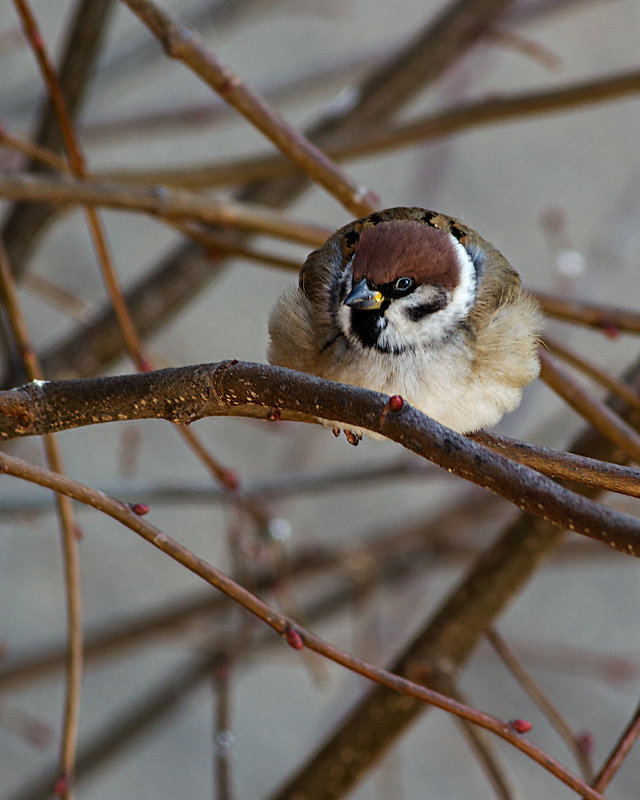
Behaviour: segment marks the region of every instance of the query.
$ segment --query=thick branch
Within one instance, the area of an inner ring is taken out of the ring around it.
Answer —
[[[0,394],[0,411],[3,397],[10,399],[9,412],[0,417],[0,438],[39,434],[117,420],[159,418],[186,424],[207,416],[247,416],[265,419],[273,418],[274,410],[281,419],[302,421],[333,420],[380,433],[456,474],[504,497],[522,509],[633,555],[640,555],[640,520],[597,504],[563,488],[550,479],[448,429],[407,405],[398,412],[387,411],[386,396],[368,390],[336,383],[282,368],[236,362],[168,369],[142,374],[102,378],[93,380],[34,383]],[[17,420],[14,412],[16,395],[26,409]]]

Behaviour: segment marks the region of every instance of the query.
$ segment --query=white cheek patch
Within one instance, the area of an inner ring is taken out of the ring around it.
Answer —
[[[412,320],[408,310],[435,300],[433,288],[427,286],[419,287],[408,297],[393,301],[385,313],[388,324],[381,338],[381,344],[386,347],[397,350],[402,347],[413,346],[428,343],[436,343],[447,338],[466,316],[473,305],[476,294],[476,271],[473,263],[465,248],[452,236],[450,236],[455,251],[460,273],[459,285],[454,289],[446,306],[440,310],[427,315],[418,321]]]

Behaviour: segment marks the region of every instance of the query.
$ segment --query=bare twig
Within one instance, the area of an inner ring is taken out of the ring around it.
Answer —
[[[81,601],[80,572],[76,524],[72,505],[68,497],[57,492],[56,502],[61,532],[64,566],[67,621],[66,688],[59,766],[60,794],[67,799],[72,797],[72,785],[75,767],[83,660],[82,608]],[[28,378],[33,381],[38,380],[41,376],[40,368],[19,303],[9,260],[5,247],[0,238],[0,290],[14,338]],[[61,453],[54,435],[45,435],[44,444],[48,464],[53,471],[63,473]]]
[[[517,800],[519,795],[514,784],[499,757],[499,753],[490,737],[481,729],[463,720],[458,720],[459,727],[472,753],[482,768],[498,800]],[[458,699],[467,701],[459,690],[452,685],[448,693]]]
[[[528,289],[528,293],[532,295],[540,304],[543,310],[548,315],[566,321],[602,329],[606,333],[614,336],[621,332],[640,334],[640,313],[632,310],[598,304],[572,299],[559,298],[553,295]]]
[[[54,152],[38,145],[27,141],[7,133],[4,129],[0,127],[0,145],[11,148],[27,156],[33,161],[37,161],[54,169],[65,172],[69,169],[66,161]]]
[[[231,728],[230,675],[232,667],[230,657],[219,653],[212,666],[215,709],[214,718],[214,739],[213,744],[215,771],[215,783],[216,789],[215,800],[232,800],[231,779],[231,755],[233,739]]]
[[[593,770],[588,756],[566,720],[536,682],[508,644],[494,627],[487,632],[487,638],[500,658],[525,691],[543,713],[562,738],[573,753],[580,768],[585,781],[591,782],[593,777]]]
[[[328,228],[310,223],[302,223],[258,206],[222,201],[181,190],[158,187],[152,189],[90,180],[75,181],[62,177],[22,175],[0,177],[0,196],[9,199],[51,203],[59,205],[77,204],[90,207],[97,206],[147,213],[170,219],[186,219],[217,226],[267,234],[288,240],[315,246],[321,245],[331,232]]]
[[[558,364],[557,360],[543,349],[539,347],[539,353],[541,365],[541,378],[546,384],[598,430],[632,458],[635,462],[640,463],[640,435],[614,412],[604,404],[595,399],[585,390]]]
[[[81,0],[76,5],[64,46],[59,72],[60,87],[69,115],[74,116],[80,107],[89,80],[93,72],[92,68],[101,46],[113,0]],[[22,273],[27,259],[52,216],[54,210],[44,205],[18,204],[12,210],[3,226],[3,236],[12,267],[18,276]],[[35,137],[36,144],[49,150],[59,151],[62,147],[59,129],[51,97],[47,97],[41,112]],[[37,170],[37,161],[32,167]]]
[[[556,355],[579,370],[613,394],[619,397],[632,408],[640,411],[640,396],[624,383],[616,379],[569,348],[546,335],[544,336],[543,343],[547,350]]]
[[[26,0],[14,0],[28,39],[31,44],[50,96],[55,117],[59,127],[71,170],[75,178],[85,178],[87,173],[84,156],[74,133],[73,126],[61,85],[46,49],[35,19]],[[147,367],[137,332],[129,314],[112,260],[106,236],[95,207],[87,206],[84,211],[102,275],[129,355],[142,370]]]
[[[373,126],[355,136],[341,137],[326,147],[326,153],[337,161],[377,154],[459,133],[485,125],[519,120],[527,117],[604,102],[640,92],[640,71],[635,70],[624,74],[569,85],[555,90],[483,99],[405,122]],[[195,167],[131,170],[111,170],[98,174],[100,178],[122,181],[140,185],[164,184],[192,188],[223,186],[243,181],[268,179],[294,174],[297,167],[281,157],[264,155],[215,164],[200,164]],[[550,296],[540,294],[543,301]],[[550,306],[557,301],[550,297]]]
[[[570,787],[590,800],[603,800],[602,796],[578,778],[548,754],[522,737],[507,723],[463,704],[424,686],[366,662],[335,647],[283,615],[278,613],[261,600],[217,569],[138,516],[126,505],[88,487],[65,477],[3,453],[0,457],[0,471],[31,481],[65,494],[81,502],[87,503],[123,524],[158,549],[218,589],[268,625],[295,649],[306,647],[386,688],[405,695],[422,703],[428,703],[481,726],[492,732],[526,754]]]
[[[640,736],[640,706],[638,706],[624,731],[596,777],[593,783],[594,788],[599,791],[605,791],[608,786],[630,751],[633,746]]]
[[[169,56],[183,62],[223,98],[244,116],[305,172],[334,196],[356,216],[366,215],[375,209],[378,201],[362,187],[356,185],[320,150],[305,137],[290,125],[255,92],[248,87],[240,78],[221,63],[211,51],[207,50],[197,35],[172,18],[151,0],[122,0],[141,20],[159,41]]]

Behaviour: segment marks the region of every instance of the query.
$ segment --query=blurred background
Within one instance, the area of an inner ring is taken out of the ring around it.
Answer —
[[[112,424],[62,433],[59,438],[68,475],[128,501],[150,504],[150,521],[215,565],[247,582],[269,570],[273,579],[264,596],[332,642],[385,666],[518,510],[456,478],[431,469],[395,444],[365,441],[356,450],[316,426],[209,418],[192,428],[224,468],[235,472],[261,513],[240,510],[169,424],[159,421]],[[85,627],[89,641],[106,631],[107,645],[88,660],[83,683],[79,753],[91,753],[79,774],[77,795],[87,799],[212,796],[215,754],[228,756],[233,798],[266,798],[314,751],[366,688],[363,680],[313,656],[302,657],[229,603],[212,613],[216,592],[119,525],[91,510],[78,507]],[[640,105],[633,95],[596,105],[468,128],[457,134],[347,161],[348,175],[380,195],[383,206],[417,205],[458,216],[497,246],[519,270],[526,286],[564,296],[636,308],[640,243]],[[572,536],[518,596],[498,622],[502,632],[578,734],[591,736],[593,764],[600,765],[634,709],[640,687],[637,561]],[[432,1],[174,0],[163,5],[195,28],[218,57],[303,130],[350,105],[357,86],[428,24],[446,4]],[[112,2],[105,21],[103,40],[77,113],[77,130],[91,173],[116,173],[125,184],[168,167],[190,167],[196,175],[207,165],[274,152],[264,138],[181,65],[168,59],[146,28],[124,5]],[[0,799],[48,796],[55,777],[64,682],[59,653],[65,638],[64,588],[56,514],[48,492],[4,476],[0,496],[0,687]],[[640,15],[638,0],[516,1],[464,56],[393,116],[407,121],[476,100],[536,91],[612,76],[637,68]],[[265,361],[269,309],[294,272],[229,258],[191,290],[175,313],[163,314],[145,342],[157,366],[235,359]],[[94,321],[108,302],[83,216],[77,208],[59,216],[22,251],[20,295],[37,350],[44,355],[71,341],[46,377],[81,376],[83,325]],[[455,721],[435,710],[422,718],[350,796],[356,798],[495,798]],[[0,123],[5,131],[28,140],[37,126],[46,93],[11,2],[0,5]],[[535,723],[531,738],[575,770],[573,756],[487,644],[482,644],[461,677],[468,702],[504,719],[524,717]],[[127,289],[184,248],[185,237],[158,219],[106,209],[100,213],[122,286]],[[539,382],[527,389],[522,406],[500,424],[501,433],[563,449],[585,423]],[[549,320],[548,331],[618,375],[638,354],[635,341]],[[523,799],[576,796],[536,765],[501,742],[497,747]],[[332,230],[352,218],[324,189],[309,186],[285,212]],[[32,1],[53,60],[59,60],[79,2]],[[371,546],[418,529],[426,545],[391,575],[377,578],[370,562],[394,554]],[[613,800],[637,798],[640,757],[630,755],[606,795]],[[309,248],[255,237],[252,246],[302,262]],[[0,168],[6,176],[27,169],[24,156],[9,147],[0,149]],[[85,374],[114,374],[135,369],[123,354],[108,363],[91,363]],[[43,458],[39,439],[10,443],[11,452],[40,464]],[[637,514],[635,499],[607,496],[606,503]],[[230,719],[215,728],[221,697],[229,702]],[[237,196],[229,185],[213,191],[218,199]],[[136,624],[129,641],[117,645],[117,634]],[[318,567],[332,553],[339,565]],[[10,354],[4,374],[17,374]],[[13,207],[2,201],[5,225]]]

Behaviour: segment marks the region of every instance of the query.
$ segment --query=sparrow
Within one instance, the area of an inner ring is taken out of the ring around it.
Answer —
[[[269,318],[269,363],[391,395],[400,394],[406,402],[455,431],[466,434],[493,425],[520,404],[523,388],[539,375],[537,348],[541,314],[534,300],[521,291],[521,279],[504,256],[470,227],[451,216],[417,207],[397,207],[370,214],[339,229],[318,249],[309,254],[301,270],[297,286],[288,288],[278,299]],[[344,430],[352,445],[360,441],[363,430]],[[344,425],[329,423],[337,436]]]

